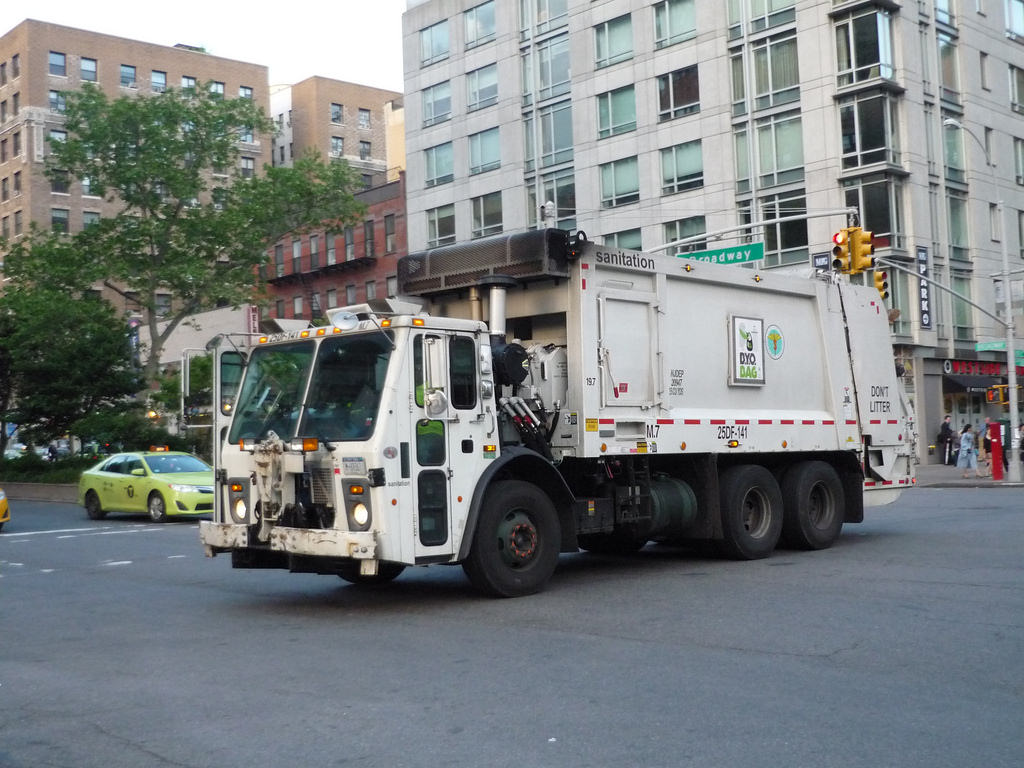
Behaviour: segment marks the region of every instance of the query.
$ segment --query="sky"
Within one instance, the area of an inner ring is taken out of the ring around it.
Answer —
[[[48,0],[44,4],[0,0],[0,36],[27,18],[173,47],[179,42],[202,47],[212,55],[268,66],[270,84],[292,84],[316,75],[401,92],[403,88],[401,50],[401,18],[407,0],[337,0],[291,0],[267,5],[230,3],[213,0],[178,0],[169,4],[129,2],[122,0]]]

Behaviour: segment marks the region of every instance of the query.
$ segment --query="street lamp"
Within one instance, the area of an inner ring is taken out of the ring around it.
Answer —
[[[1019,447],[1016,442],[1019,427],[1015,336],[1010,285],[1010,276],[1004,206],[996,173],[996,165],[991,159],[989,150],[976,134],[957,120],[952,118],[945,118],[942,126],[960,129],[970,135],[982,150],[991,175],[992,183],[997,200],[997,210],[999,218],[1002,266],[1003,298],[1005,317],[1007,376],[1010,423],[1010,431],[1008,443],[1009,452],[1007,480],[1020,483],[1021,477],[1019,458]]]

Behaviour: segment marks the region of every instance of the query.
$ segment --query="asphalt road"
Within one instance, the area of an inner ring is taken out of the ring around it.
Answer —
[[[633,557],[564,556],[548,591],[528,599],[492,600],[475,595],[459,568],[412,569],[384,588],[354,588],[335,578],[268,571],[231,571],[228,558],[204,559],[194,522],[154,525],[139,517],[90,521],[73,505],[18,501],[0,539],[0,765],[4,768],[158,766],[517,766],[720,766],[1007,767],[1024,765],[1024,491],[1016,489],[913,489],[894,505],[869,511],[868,523],[848,527],[833,550],[814,553],[780,552],[766,561],[736,563],[653,545]]]

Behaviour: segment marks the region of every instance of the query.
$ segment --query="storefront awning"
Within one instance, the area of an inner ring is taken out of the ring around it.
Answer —
[[[944,374],[944,391],[949,392],[974,392],[983,391],[992,386],[1003,383],[1003,378],[994,376]]]

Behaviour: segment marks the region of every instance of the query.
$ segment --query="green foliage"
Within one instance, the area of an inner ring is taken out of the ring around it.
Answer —
[[[0,326],[0,366],[5,366],[4,386],[10,396],[0,399],[2,421],[21,424],[20,434],[23,440],[42,444],[67,433],[75,422],[87,414],[114,407],[139,388],[139,381],[131,360],[126,326],[107,303],[89,294],[77,297],[56,289],[13,284],[0,301]]]
[[[152,446],[168,446],[174,450],[192,450],[189,436],[172,435],[162,426],[147,418],[142,406],[132,403],[86,415],[74,423],[73,433],[82,437],[83,444],[95,442],[102,446],[111,446],[111,450],[148,450]]]
[[[85,455],[65,458],[52,462],[45,461],[31,451],[18,459],[0,460],[0,478],[9,482],[30,482],[60,484],[71,484],[77,482],[82,472],[95,464],[99,459],[92,455]]]
[[[222,99],[203,87],[139,97],[108,98],[100,89],[87,85],[66,95],[66,140],[50,142],[47,174],[89,180],[91,191],[121,205],[118,213],[71,235],[31,228],[28,235],[12,244],[5,260],[5,274],[18,282],[82,291],[101,280],[131,295],[145,310],[151,345],[145,371],[146,381],[155,381],[163,348],[171,333],[190,315],[219,306],[235,306],[252,300],[260,290],[257,267],[266,261],[266,247],[287,233],[325,227],[334,228],[360,220],[363,208],[353,197],[357,182],[346,164],[324,163],[314,155],[301,158],[292,168],[264,168],[265,173],[248,178],[252,172],[241,165],[240,132],[267,138],[273,124],[251,99]],[[158,323],[158,296],[172,295],[172,310]]]

